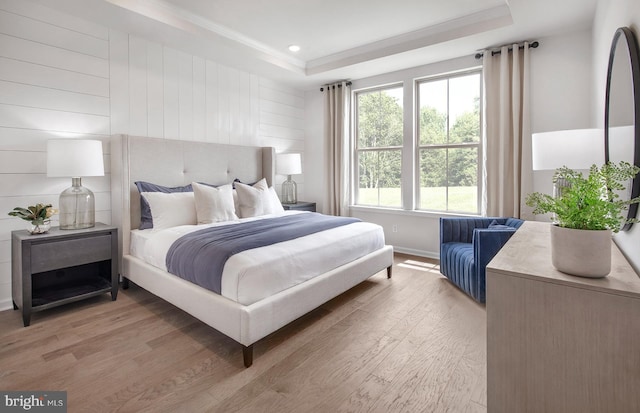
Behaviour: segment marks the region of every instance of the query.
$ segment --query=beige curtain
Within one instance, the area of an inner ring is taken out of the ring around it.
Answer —
[[[328,146],[328,164],[326,180],[328,184],[327,204],[324,210],[325,214],[348,216],[349,194],[348,190],[349,168],[349,118],[351,89],[345,81],[332,85],[328,85],[324,91],[325,125],[325,140]]]
[[[512,51],[507,46],[501,47],[501,53],[491,57],[491,52],[486,52],[483,57],[484,109],[484,137],[483,214],[489,216],[511,216],[527,219],[532,218],[529,210],[524,204],[524,199],[532,190],[531,144],[529,98],[529,45],[525,41],[524,48],[520,49],[518,44],[511,45]]]

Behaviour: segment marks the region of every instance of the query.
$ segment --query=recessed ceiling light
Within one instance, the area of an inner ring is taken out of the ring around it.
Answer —
[[[288,46],[289,51],[294,52],[296,52],[300,51],[300,46],[293,44]]]

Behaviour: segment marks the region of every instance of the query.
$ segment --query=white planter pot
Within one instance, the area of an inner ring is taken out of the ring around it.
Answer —
[[[608,275],[611,269],[611,243],[612,235],[611,230],[582,230],[563,228],[552,224],[551,229],[552,264],[560,271],[565,273],[584,277],[599,278]]]

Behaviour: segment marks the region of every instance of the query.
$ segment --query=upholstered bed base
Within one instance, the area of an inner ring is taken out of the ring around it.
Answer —
[[[391,246],[387,246],[350,263],[250,305],[243,305],[198,286],[150,265],[129,254],[129,232],[139,224],[139,197],[134,182],[140,179],[169,186],[184,185],[194,181],[222,184],[230,182],[236,177],[251,183],[263,177],[272,185],[274,176],[274,148],[255,148],[117,135],[112,137],[112,210],[113,224],[120,228],[122,257],[120,272],[122,276],[159,297],[169,302],[243,345],[244,365],[250,367],[253,359],[253,344],[257,341],[386,268],[390,279],[393,260],[393,250]]]
[[[387,246],[382,249],[348,264],[248,306],[240,304],[152,266],[133,256],[125,256],[123,260],[123,276],[157,296],[162,298],[245,346],[244,361],[247,368],[252,363],[252,344],[377,273],[382,269],[387,268],[387,276],[391,278],[392,246]]]

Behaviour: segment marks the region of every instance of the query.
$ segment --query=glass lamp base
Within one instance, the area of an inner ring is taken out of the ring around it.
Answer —
[[[563,194],[566,189],[570,188],[571,184],[567,180],[563,178],[555,178],[553,184],[553,198],[562,198]],[[558,225],[559,221],[555,214],[551,214],[551,222]]]
[[[284,204],[297,204],[297,184],[292,180],[290,174],[287,180],[282,183],[282,198],[281,202]]]
[[[59,219],[60,229],[65,230],[90,228],[95,226],[95,198],[93,192],[82,186],[80,178],[72,178],[72,187],[68,188],[60,194],[59,203]]]

